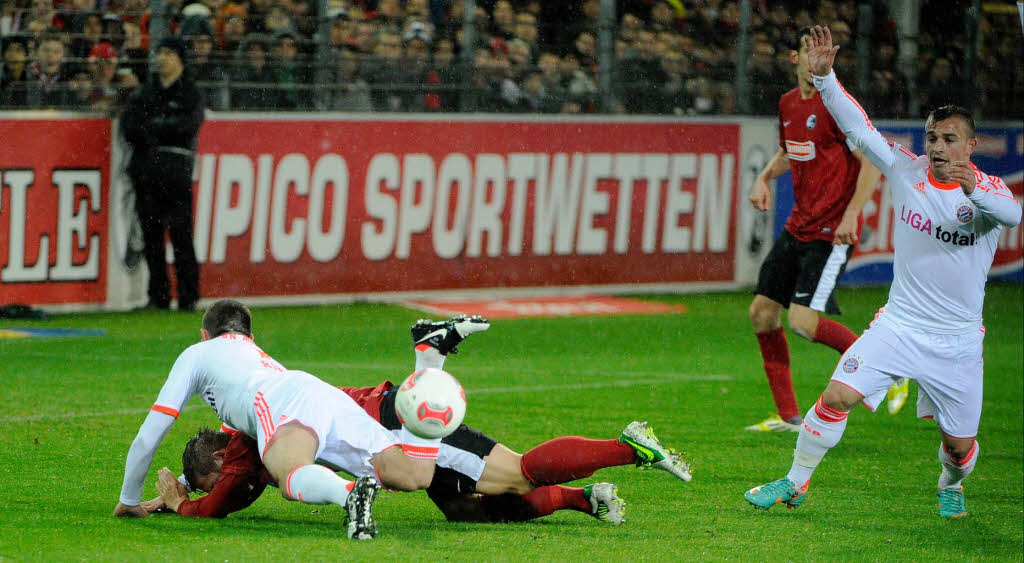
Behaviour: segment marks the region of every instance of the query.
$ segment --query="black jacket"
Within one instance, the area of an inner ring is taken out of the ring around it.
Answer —
[[[121,127],[126,141],[134,148],[129,170],[145,165],[161,147],[189,150],[194,150],[199,129],[204,118],[204,103],[202,94],[187,70],[181,77],[167,88],[163,88],[156,75],[129,98],[121,117]]]

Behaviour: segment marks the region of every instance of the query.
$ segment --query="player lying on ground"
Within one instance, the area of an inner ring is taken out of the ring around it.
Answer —
[[[374,475],[388,488],[409,491],[427,488],[431,481],[441,440],[417,437],[403,427],[393,434],[381,426],[346,393],[305,372],[288,370],[255,345],[252,337],[250,312],[241,302],[223,299],[210,307],[203,317],[200,342],[180,353],[157,399],[128,451],[120,501],[113,512],[117,516],[145,516],[149,513],[139,505],[144,481],[158,446],[190,397],[200,395],[215,411],[222,422],[254,439],[263,466],[275,481],[284,484],[280,491],[285,498],[312,504],[336,504],[346,508],[349,538],[370,539],[377,534],[370,509],[380,487]],[[347,482],[331,469],[342,469],[358,478]]]
[[[661,468],[686,481],[690,479],[689,467],[680,456],[664,448],[645,423],[632,422],[617,440],[595,440],[578,437],[563,437],[546,442],[521,455],[479,431],[464,425],[442,440],[433,480],[426,492],[449,520],[491,522],[521,521],[541,517],[563,509],[586,512],[603,521],[618,524],[623,522],[624,502],[617,496],[614,484],[598,483],[579,488],[559,486],[566,482],[588,477],[601,468],[631,464]],[[183,455],[183,476],[192,489],[210,493],[190,501],[186,490],[167,468],[161,469],[158,487],[162,496],[143,504],[150,512],[166,507],[186,516],[221,517],[251,505],[274,480],[259,462],[255,441],[241,433],[234,436],[204,428],[188,442]],[[468,335],[489,328],[485,319],[458,317],[445,322],[420,321],[412,328],[417,370],[429,367],[442,368],[446,356]],[[401,426],[395,413],[395,395],[391,382],[386,381],[375,387],[343,389],[386,428],[397,432]]]
[[[782,502],[793,509],[803,502],[811,475],[828,450],[836,445],[843,435],[849,411],[861,401],[873,411],[884,397],[886,388],[900,376],[917,380],[919,386],[918,417],[935,418],[940,429],[938,497],[940,517],[960,517],[966,514],[961,481],[971,473],[980,454],[976,436],[981,413],[983,374],[982,345],[984,334],[982,315],[985,284],[1002,227],[1015,227],[1021,220],[1021,208],[1000,178],[981,173],[969,160],[977,144],[972,116],[966,109],[948,105],[932,111],[925,124],[925,155],[919,157],[900,145],[888,143],[871,124],[863,110],[840,85],[831,69],[836,51],[828,28],[815,27],[807,42],[809,66],[825,104],[842,129],[887,176],[898,218],[894,231],[894,279],[887,302],[868,329],[843,356],[822,396],[804,418],[788,476],[748,491],[745,496],[755,506],[766,509]]]

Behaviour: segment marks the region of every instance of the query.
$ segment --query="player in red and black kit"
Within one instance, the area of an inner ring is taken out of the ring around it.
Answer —
[[[795,204],[782,232],[762,265],[749,316],[759,344],[765,370],[778,412],[746,430],[763,431],[799,431],[802,419],[792,383],[787,339],[781,324],[781,309],[788,308],[788,323],[793,332],[813,342],[820,342],[842,353],[857,339],[856,334],[841,324],[819,314],[841,314],[833,293],[857,241],[862,222],[861,209],[876,188],[881,174],[845,137],[825,107],[813,84],[802,39],[811,30],[805,27],[796,35],[789,58],[795,66],[798,86],[781,97],[779,104],[779,150],[759,175],[750,193],[750,201],[757,210],[766,211],[771,207],[772,192],[768,183],[788,171],[792,172]]]
[[[632,464],[663,469],[684,480],[690,481],[689,465],[677,453],[663,447],[646,423],[632,422],[618,439],[596,440],[573,436],[552,439],[520,455],[478,430],[464,425],[442,440],[433,480],[426,490],[430,498],[450,521],[505,522],[531,520],[563,509],[588,513],[607,523],[622,524],[625,503],[617,496],[617,487],[609,483],[598,483],[576,488],[560,484],[591,476],[597,469]],[[183,478],[192,490],[209,491],[207,495],[189,501],[187,490],[166,467],[160,470],[157,486],[162,496],[141,505],[151,512],[167,508],[185,516],[222,517],[251,505],[273,481],[261,464],[254,439],[226,428],[227,433],[204,429],[188,442],[183,457]],[[481,318],[458,317],[445,322],[420,321],[412,329],[418,369],[443,366],[444,359],[467,335],[484,330],[490,325]],[[390,431],[402,428],[395,412],[395,390],[389,380],[374,387],[342,388],[369,414]]]

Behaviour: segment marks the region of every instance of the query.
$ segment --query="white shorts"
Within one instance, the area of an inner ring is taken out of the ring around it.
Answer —
[[[315,456],[317,462],[345,471],[357,477],[373,475],[374,469],[370,461],[373,455],[397,444],[392,435],[343,391],[305,372],[289,370],[282,377],[256,393],[254,405],[258,421],[256,437],[261,458],[268,442],[279,427],[290,422],[296,422],[311,429],[318,437],[318,447]]]
[[[985,330],[963,334],[936,334],[899,325],[880,312],[871,326],[842,356],[831,378],[850,387],[865,397],[862,403],[873,412],[885,397],[886,391],[896,379],[903,377],[915,380],[919,386],[917,416],[921,418],[934,418],[944,434],[960,438],[970,438],[976,436],[982,407],[983,373],[982,347]]]

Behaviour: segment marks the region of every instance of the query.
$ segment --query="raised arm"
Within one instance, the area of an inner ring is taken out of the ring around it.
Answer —
[[[821,94],[823,103],[848,139],[884,174],[889,174],[899,154],[898,149],[888,143],[885,139],[874,127],[863,109],[840,85],[832,69],[833,61],[840,46],[833,46],[831,36],[827,27],[815,26],[812,30],[812,34],[804,39],[807,43],[808,65],[813,77],[814,84]]]

